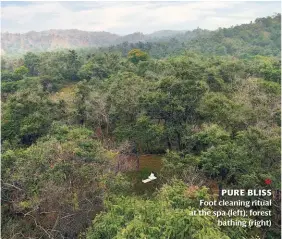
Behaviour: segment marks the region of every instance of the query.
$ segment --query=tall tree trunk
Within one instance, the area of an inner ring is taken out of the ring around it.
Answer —
[[[136,156],[137,164],[137,171],[141,170],[140,169],[140,161],[138,153]]]
[[[169,137],[167,137],[167,144],[170,151],[172,147]]]
[[[181,137],[179,132],[176,132],[177,136],[178,147],[180,151],[182,149],[181,142]]]

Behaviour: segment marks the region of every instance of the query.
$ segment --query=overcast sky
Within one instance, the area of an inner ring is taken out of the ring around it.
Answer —
[[[1,22],[2,32],[17,32],[21,33],[31,31],[40,31],[52,29],[76,29],[90,31],[106,31],[123,35],[135,32],[151,33],[155,31],[168,29],[173,30],[191,30],[199,27],[205,29],[213,30],[219,27],[227,27],[244,23],[248,23],[258,17],[270,16],[281,11],[281,4],[279,1],[273,2],[242,2],[238,1],[234,2],[225,2],[221,1],[207,2],[195,2],[191,1],[187,2],[78,2],[2,2],[1,13]]]

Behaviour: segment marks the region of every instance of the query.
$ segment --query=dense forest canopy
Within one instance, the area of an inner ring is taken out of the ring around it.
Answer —
[[[242,58],[251,58],[255,55],[274,56],[280,57],[281,39],[280,31],[281,23],[281,14],[278,14],[272,17],[258,18],[253,22],[229,28],[220,28],[215,31],[209,31],[198,29],[181,34],[156,42],[141,42],[135,43],[125,42],[109,48],[110,51],[116,50],[123,53],[124,56],[131,48],[138,48],[149,53],[152,57],[159,58],[165,57],[169,55],[177,56],[186,50],[193,51],[208,55],[212,54],[221,56],[230,55]]]
[[[280,238],[280,201],[273,201],[272,227],[251,228],[219,227],[213,216],[191,218],[188,213],[199,207],[198,200],[215,198],[209,186],[211,182],[231,188],[265,188],[265,178],[271,179],[270,190],[280,188],[280,113],[281,62],[280,58],[281,26],[281,14],[256,20],[252,23],[208,32],[198,29],[191,32],[196,36],[192,39],[182,33],[176,38],[165,41],[130,43],[126,42],[109,47],[74,50],[70,49],[40,53],[28,52],[21,57],[2,56],[1,72],[2,89],[2,238],[152,238],[195,238],[230,239],[251,238]],[[152,168],[142,168],[138,157],[145,154],[161,155],[162,165],[152,191],[137,191],[138,182]],[[137,168],[127,164],[133,158]]]

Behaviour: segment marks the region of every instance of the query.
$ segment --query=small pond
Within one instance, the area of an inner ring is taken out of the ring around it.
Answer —
[[[134,171],[128,172],[126,173],[133,184],[134,189],[134,193],[135,193],[139,195],[143,195],[147,194],[148,195],[152,194],[155,190],[160,185],[160,181],[158,178],[159,173],[162,167],[162,155],[155,155],[149,154],[151,155],[143,155],[139,156],[140,164],[140,170],[138,171]],[[143,183],[141,179],[147,179],[151,172],[153,172],[157,178],[157,179],[147,183]]]

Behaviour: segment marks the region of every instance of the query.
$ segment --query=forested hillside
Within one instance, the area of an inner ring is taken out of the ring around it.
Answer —
[[[212,32],[194,30],[196,39],[188,41],[182,32],[178,38],[163,42],[131,44],[127,43],[99,49],[68,50],[37,53],[29,52],[18,58],[3,57],[1,66],[2,96],[2,238],[85,238],[89,239],[132,238],[211,239],[280,238],[280,200],[273,200],[272,227],[219,227],[214,216],[189,216],[190,212],[199,208],[199,199],[217,199],[219,185],[230,188],[280,189],[280,147],[281,107],[280,102],[281,72],[280,49],[281,30],[280,15],[272,17],[257,19],[252,23]],[[141,180],[147,177],[153,170],[158,178],[150,184],[142,184]],[[265,185],[265,179],[272,179],[272,184]]]
[[[90,48],[94,48],[92,51],[100,47],[104,47],[109,46],[110,51],[116,50],[126,55],[130,49],[137,48],[148,52],[152,56],[158,58],[165,57],[169,55],[179,55],[185,50],[190,50],[200,52],[205,54],[228,55],[232,55],[244,58],[252,57],[254,55],[280,56],[280,50],[281,44],[280,37],[281,15],[278,14],[272,17],[261,18],[257,19],[253,22],[229,28],[221,28],[215,31],[202,30],[198,28],[192,31],[171,31],[167,30],[155,32],[151,34],[134,33],[129,35],[121,36],[107,32],[88,32],[76,30],[54,30],[39,32],[31,32],[23,34],[1,33],[2,47],[3,54],[14,54],[25,53],[28,51],[43,51],[70,48],[80,49],[85,47]]]
[[[175,56],[180,54],[185,50],[195,51],[203,54],[230,55],[242,58],[247,58],[252,57],[255,55],[276,56],[280,57],[281,37],[280,39],[281,18],[281,14],[278,14],[273,17],[259,18],[252,23],[236,26],[229,28],[221,28],[216,31],[207,31],[198,29],[175,36],[159,42],[146,42],[148,43],[141,42],[133,44],[134,43],[124,43],[116,46],[110,47],[110,51],[115,50],[122,51],[124,55],[132,48],[139,48],[150,53],[150,55],[157,58],[165,57],[169,55],[173,55]]]

